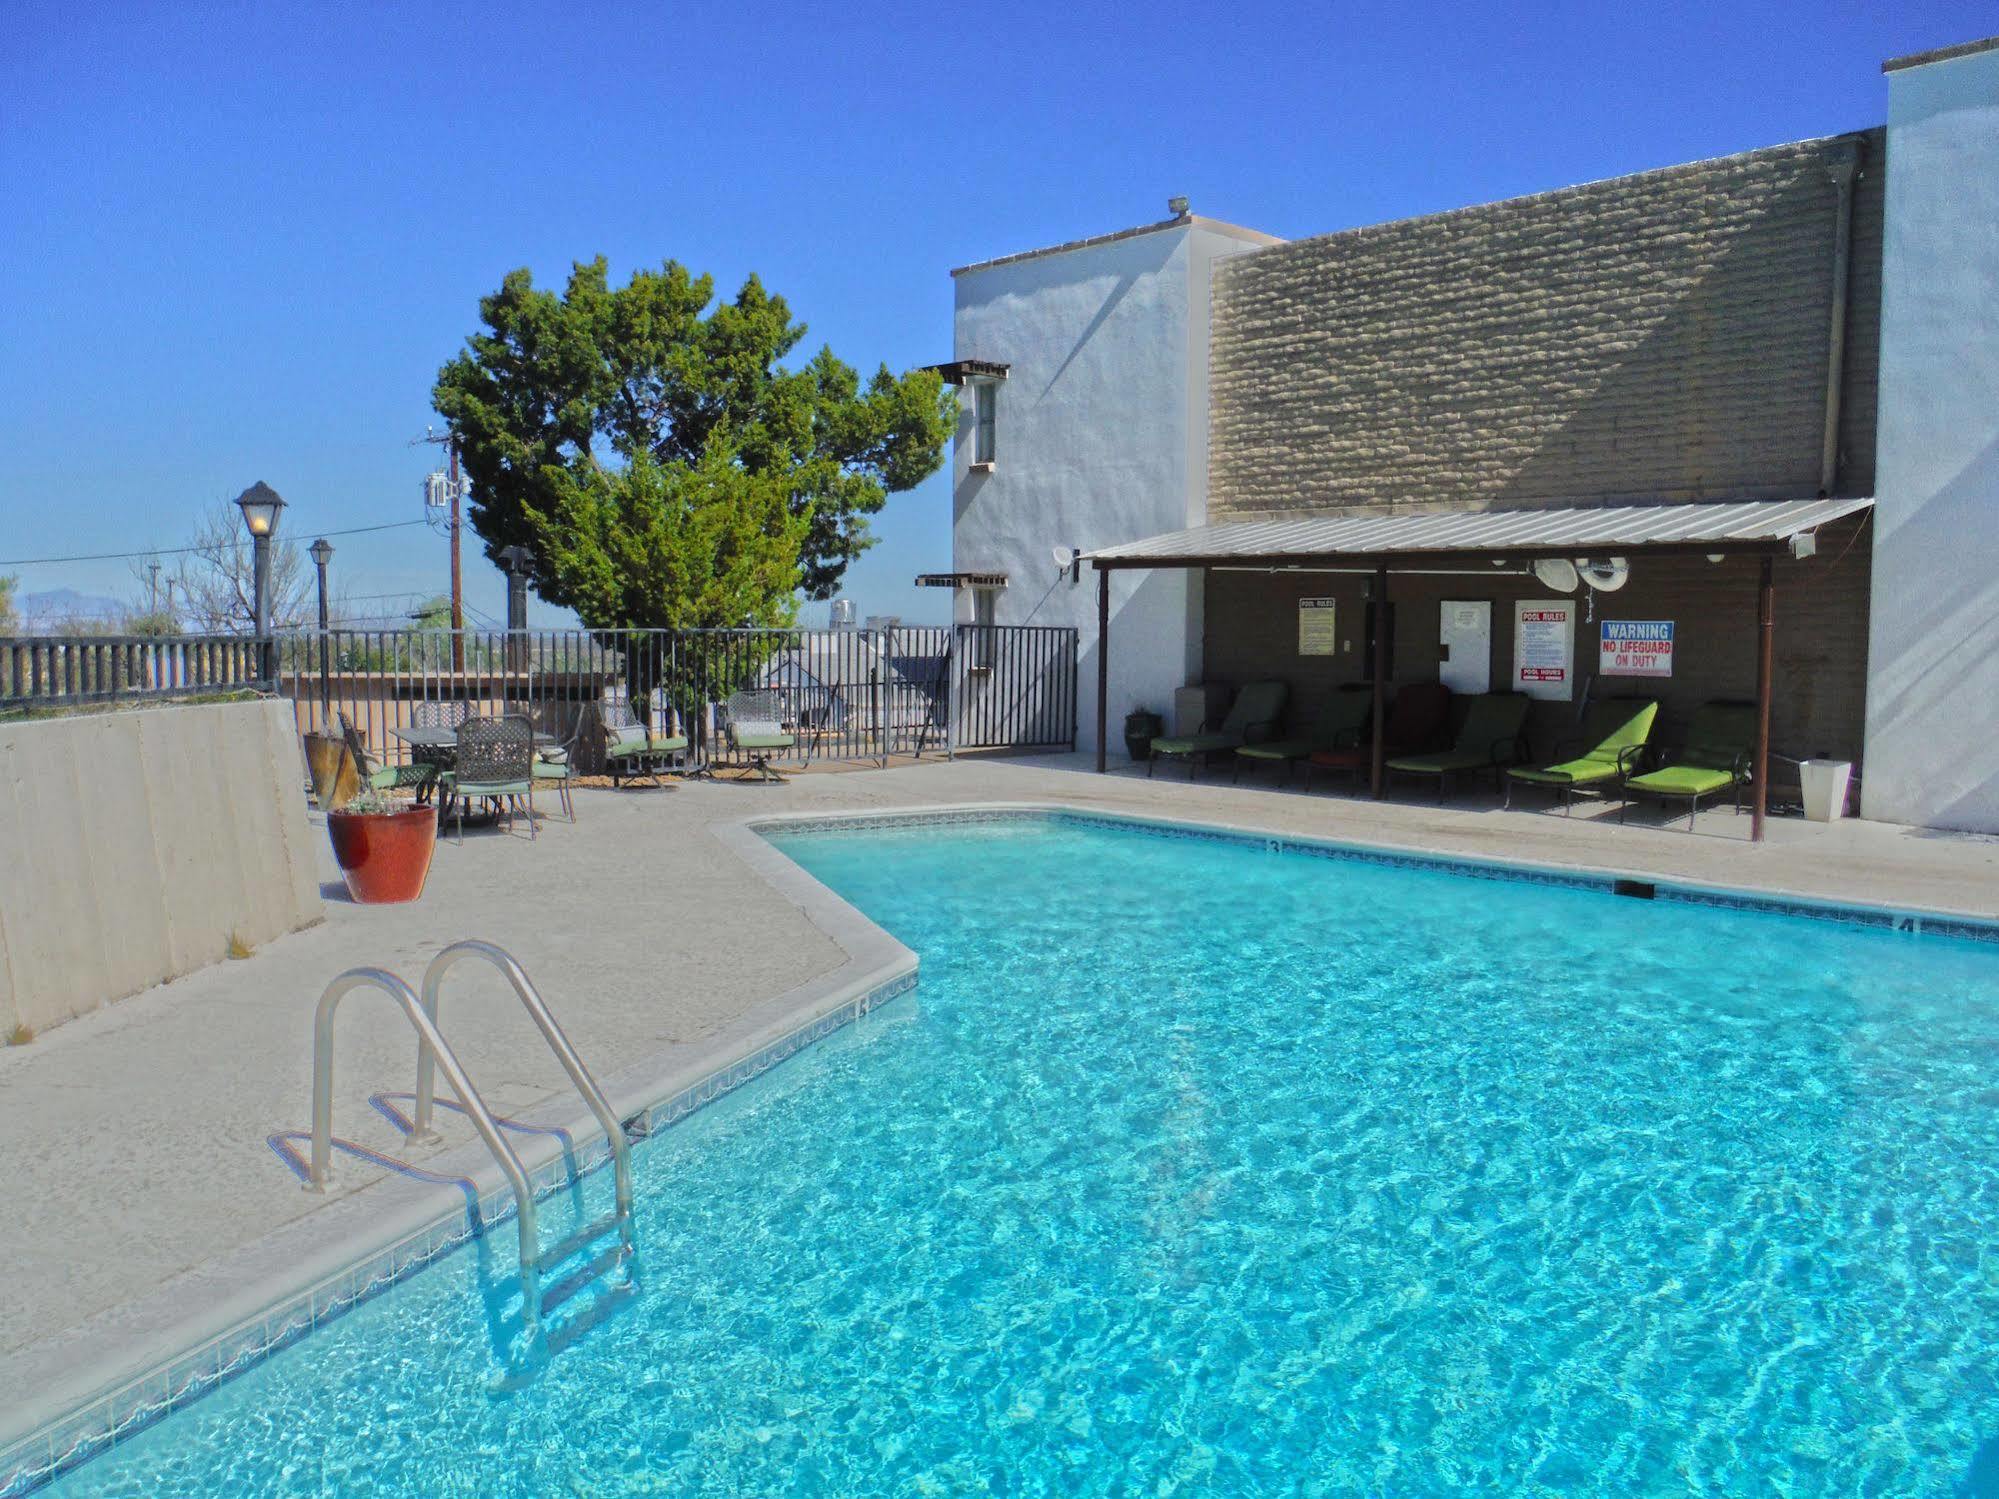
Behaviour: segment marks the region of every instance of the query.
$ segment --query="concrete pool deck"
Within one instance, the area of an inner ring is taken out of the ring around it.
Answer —
[[[978,802],[1052,803],[1397,847],[1991,917],[1999,913],[1999,840],[1855,823],[1824,826],[1777,818],[1763,847],[1746,844],[1747,818],[1726,809],[1702,814],[1695,832],[1657,808],[1622,829],[1600,808],[1566,818],[1535,803],[1505,813],[1486,800],[1373,802],[1344,791],[1301,792],[1126,770],[1100,778],[1077,756],[962,760],[796,777],[784,785],[709,783],[577,794],[578,825],[548,817],[537,840],[469,830],[464,846],[441,841],[425,897],[411,907],[361,908],[332,897],[327,923],[84,1017],[0,1054],[0,1194],[12,1210],[0,1222],[0,1252],[13,1274],[0,1319],[0,1388],[38,1388],[67,1364],[94,1364],[128,1334],[132,1305],[214,1292],[202,1269],[321,1213],[356,1222],[412,1184],[346,1162],[335,1193],[309,1196],[265,1144],[270,1133],[307,1126],[312,1006],[329,978],[349,965],[378,963],[414,981],[439,946],[476,935],[509,947],[538,983],[584,1057],[602,1077],[649,1059],[658,1073],[713,1051],[851,964],[854,955],[740,851],[739,823],[764,814],[874,811]],[[565,1079],[495,975],[467,969],[454,982],[445,1029],[497,1112],[525,1114],[564,1094]],[[366,1105],[370,1092],[410,1088],[414,1048],[406,1027],[376,1001],[344,1007],[336,1073],[335,1133],[401,1155],[402,1139]],[[441,1116],[448,1152],[471,1140],[463,1120]]]

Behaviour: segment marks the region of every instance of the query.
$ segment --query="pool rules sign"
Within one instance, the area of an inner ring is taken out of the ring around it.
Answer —
[[[1573,698],[1574,662],[1574,600],[1517,601],[1514,614],[1513,689],[1535,699],[1565,701]]]
[[[1605,676],[1644,677],[1671,677],[1673,673],[1674,623],[1670,621],[1631,621],[1603,620],[1601,624],[1599,672]]]

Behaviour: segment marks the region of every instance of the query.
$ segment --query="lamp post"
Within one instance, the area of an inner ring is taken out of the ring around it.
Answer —
[[[308,549],[317,570],[317,611],[319,635],[318,646],[322,714],[321,719],[322,725],[330,721],[329,644],[328,638],[329,622],[327,582],[327,568],[335,549],[324,537],[315,540]]]
[[[527,652],[523,633],[527,626],[527,571],[533,560],[530,548],[517,544],[501,550],[499,558],[508,569],[508,607],[507,611],[508,659],[510,670],[524,670]]]
[[[270,486],[260,480],[236,498],[253,543],[253,611],[260,679],[267,682],[275,677],[275,660],[269,643],[269,563],[271,540],[277,528],[284,501]]]

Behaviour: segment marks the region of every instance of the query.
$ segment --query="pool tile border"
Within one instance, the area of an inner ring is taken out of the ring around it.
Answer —
[[[1672,881],[1654,875],[1556,867],[1419,852],[1221,825],[1184,823],[1119,813],[1025,804],[1012,806],[954,808],[893,813],[779,815],[754,822],[756,832],[769,836],[895,831],[924,826],[951,826],[1040,820],[1142,833],[1157,837],[1259,847],[1272,852],[1398,868],[1449,873],[1472,878],[1613,893],[1621,881],[1634,881],[1649,888],[1657,901],[1800,917],[1921,937],[1937,937],[1999,944],[1999,922],[1952,914],[1835,902],[1779,892],[1761,892]]]
[[[0,1450],[0,1499],[21,1499],[194,1402],[230,1380],[431,1265],[440,1257],[516,1215],[511,1193],[504,1186],[478,1198],[479,1231],[474,1230],[464,1209],[419,1229],[136,1378]],[[634,1141],[674,1125],[765,1073],[783,1061],[916,987],[918,975],[913,970],[890,977],[644,1108],[624,1122]],[[608,1144],[579,1144],[529,1173],[537,1201],[552,1196],[602,1168],[610,1159]]]

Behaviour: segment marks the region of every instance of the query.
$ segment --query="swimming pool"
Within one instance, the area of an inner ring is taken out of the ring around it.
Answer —
[[[922,955],[922,987],[635,1149],[643,1285],[634,1300],[519,1389],[496,1389],[491,1307],[507,1269],[505,1234],[448,1257],[57,1482],[57,1494],[466,1493],[1384,1492],[1950,1492],[1999,1468],[1999,1256],[1999,946],[1719,909],[1036,817],[967,824],[774,835],[779,847]]]

